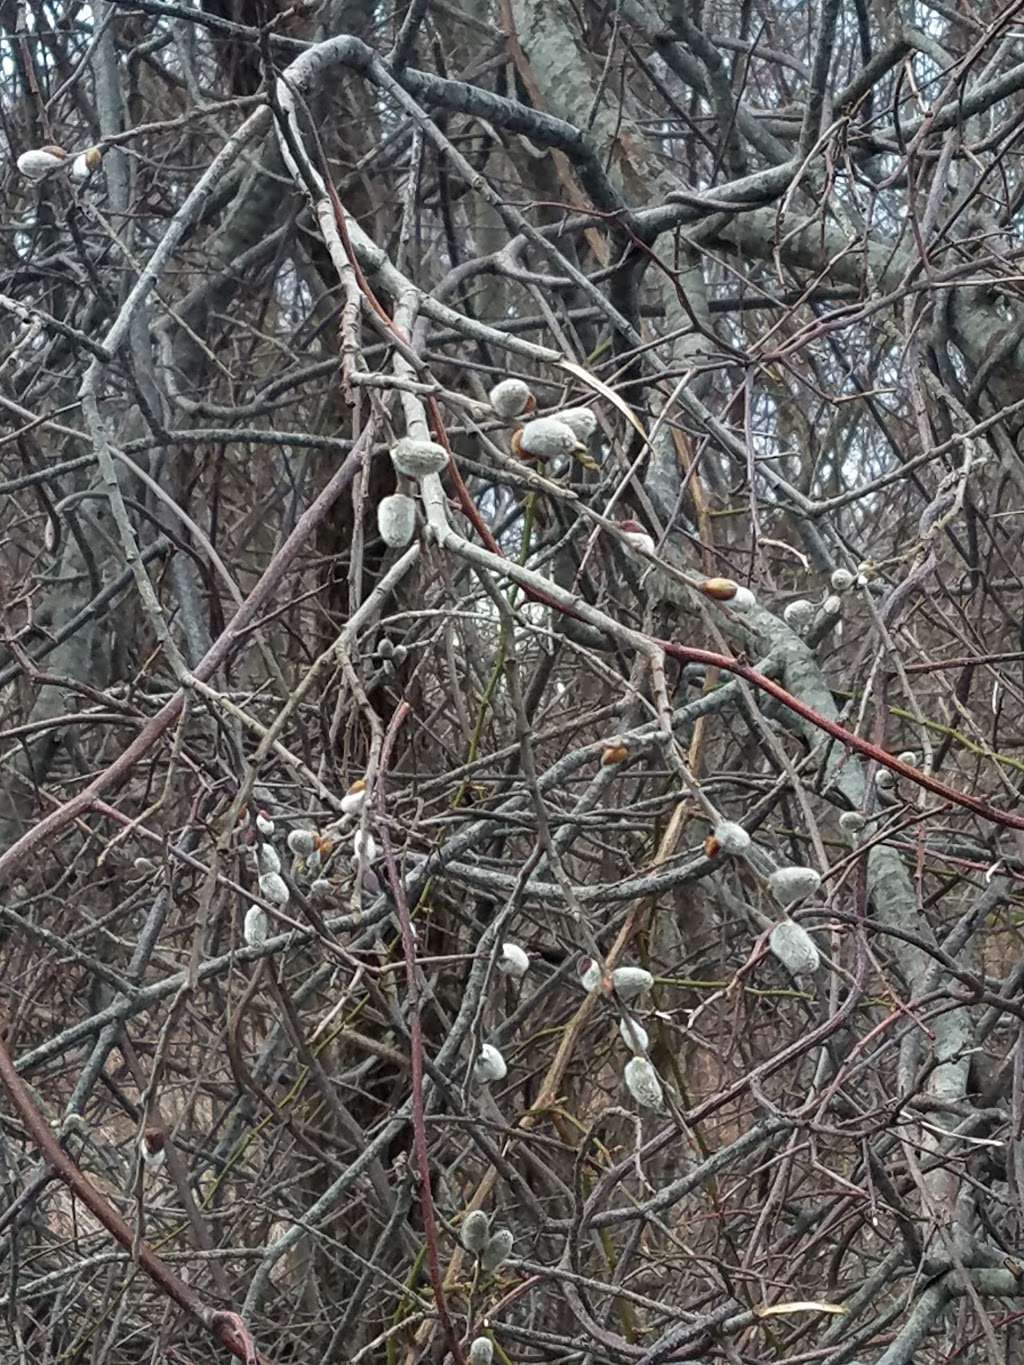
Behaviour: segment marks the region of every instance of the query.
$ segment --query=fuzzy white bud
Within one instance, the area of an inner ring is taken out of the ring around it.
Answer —
[[[268,843],[263,843],[258,846],[257,855],[258,866],[260,874],[275,873],[281,873],[281,863],[280,858],[273,846]]]
[[[519,434],[518,443],[520,451],[531,457],[542,460],[548,460],[572,455],[580,449],[581,444],[572,429],[556,417],[537,418],[527,423]]]
[[[529,957],[522,947],[514,943],[506,942],[501,945],[501,952],[497,962],[497,971],[515,980],[521,980],[526,974],[529,968]]]
[[[813,603],[804,599],[798,599],[788,604],[783,611],[783,619],[790,628],[798,633],[804,630],[811,624],[816,610]]]
[[[522,379],[510,378],[497,383],[489,392],[489,402],[496,415],[504,419],[511,419],[520,415],[533,406],[533,396],[528,386]]]
[[[655,540],[644,528],[642,524],[632,519],[627,519],[617,523],[626,543],[643,554],[655,554]]]
[[[854,837],[863,831],[867,823],[866,818],[858,811],[845,811],[840,815],[838,823],[841,831],[849,837]]]
[[[328,900],[334,895],[334,889],[330,881],[325,878],[321,878],[313,881],[310,886],[310,892],[313,897],[318,900]]]
[[[290,893],[286,884],[281,876],[275,872],[267,872],[259,877],[258,883],[260,894],[271,903],[282,906],[286,905],[290,898]]]
[[[756,604],[756,598],[753,592],[749,589],[743,586],[739,586],[735,594],[729,602],[729,606],[734,610],[744,612],[752,609]]]
[[[775,870],[768,879],[769,890],[776,900],[785,905],[793,903],[815,893],[821,885],[821,877],[813,868],[799,866],[788,866]]]
[[[269,918],[266,912],[260,905],[252,904],[247,911],[244,919],[243,934],[245,944],[250,947],[257,947],[262,945],[267,939],[269,932]]]
[[[511,1252],[514,1242],[513,1232],[506,1228],[501,1228],[491,1236],[481,1256],[481,1266],[484,1271],[492,1271],[499,1267],[508,1257]]]
[[[575,407],[562,410],[556,414],[558,420],[568,426],[579,442],[585,445],[595,434],[598,424],[596,415],[588,407]]]
[[[507,1074],[507,1065],[500,1051],[492,1045],[484,1043],[481,1047],[473,1068],[473,1080],[478,1085],[484,1085],[504,1079]]]
[[[366,783],[360,780],[351,785],[341,802],[341,809],[344,814],[353,814],[359,811],[365,802],[367,796]]]
[[[316,851],[316,839],[314,834],[307,829],[297,828],[289,832],[287,839],[288,849],[297,857],[307,858]]]
[[[731,855],[739,855],[744,853],[750,848],[751,842],[750,836],[744,828],[735,822],[723,821],[713,829],[713,837],[721,851]]]
[[[855,575],[847,569],[841,568],[833,572],[830,579],[830,583],[833,590],[838,593],[849,591],[853,586],[856,580]]]
[[[160,1169],[166,1160],[166,1154],[164,1136],[162,1132],[156,1129],[146,1129],[139,1141],[139,1152],[144,1166],[152,1172]]]
[[[822,605],[822,610],[825,615],[830,616],[839,616],[842,612],[842,603],[841,599],[838,595],[832,594],[827,597]]]
[[[650,990],[654,983],[653,975],[644,969],[636,967],[621,967],[613,970],[611,978],[613,988],[617,996],[623,1000],[631,1000]]]
[[[353,838],[353,855],[356,860],[363,860],[368,863],[372,862],[378,857],[378,849],[372,834],[368,831],[357,830]]]
[[[916,751],[903,751],[898,756],[899,760],[907,765],[916,767],[919,761],[919,757]]]
[[[66,161],[67,154],[63,149],[56,146],[47,146],[37,149],[32,149],[21,154],[17,159],[17,167],[22,176],[33,182],[41,181],[53,172],[63,167]]]
[[[795,977],[813,974],[820,965],[820,954],[811,936],[798,924],[789,920],[784,920],[775,926],[769,938],[769,948],[778,961]]]
[[[461,1244],[466,1250],[476,1253],[483,1251],[488,1244],[490,1221],[488,1216],[483,1210],[475,1210],[468,1213],[463,1220],[459,1233]]]
[[[586,958],[581,961],[580,984],[587,993],[597,990],[600,986],[602,977],[601,965],[592,959]]]
[[[99,169],[102,161],[102,153],[98,147],[93,146],[78,154],[73,159],[70,172],[71,179],[77,183],[83,183],[89,179],[95,171]]]
[[[624,1017],[619,1024],[619,1033],[627,1048],[636,1055],[641,1055],[647,1052],[649,1044],[649,1037],[647,1032],[640,1024],[628,1017]]]
[[[470,1345],[468,1353],[469,1365],[492,1365],[494,1351],[492,1342],[488,1338],[480,1336],[474,1339]]]
[[[257,830],[265,837],[273,836],[275,832],[275,826],[273,821],[261,810],[256,814],[255,822]]]
[[[410,543],[415,533],[416,525],[416,505],[413,499],[406,494],[396,493],[382,499],[378,505],[377,522],[380,535],[388,547],[398,549],[403,548]]]
[[[436,442],[408,437],[404,437],[393,446],[390,453],[394,466],[399,473],[406,476],[419,479],[431,474],[439,473],[447,466],[449,457],[447,450]]]
[[[640,1107],[655,1110],[662,1110],[664,1100],[662,1087],[656,1071],[652,1064],[644,1057],[635,1056],[627,1063],[624,1073],[625,1083],[631,1095]]]
[[[877,771],[875,777],[875,782],[877,787],[882,790],[888,791],[894,789],[896,784],[896,777],[888,768],[880,767]]]

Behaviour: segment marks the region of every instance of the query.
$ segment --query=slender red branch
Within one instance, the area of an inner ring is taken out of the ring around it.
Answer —
[[[90,1181],[59,1143],[46,1120],[38,1110],[26,1086],[17,1073],[6,1045],[6,1021],[0,1018],[0,1078],[10,1097],[13,1106],[47,1165],[130,1255],[133,1249],[133,1231],[118,1212]],[[206,1328],[234,1356],[248,1365],[270,1365],[256,1351],[250,1334],[239,1314],[210,1307],[155,1254],[144,1241],[137,1248],[138,1264],[164,1294]]]
[[[436,438],[449,452],[450,458],[447,470],[455,489],[461,508],[488,550],[502,558],[507,558],[484,520],[466,486],[455,461],[437,400],[430,396],[427,401]]]
[[[973,812],[985,820],[1014,829],[1024,829],[1024,817],[991,806],[981,799],[960,791],[904,762],[822,714],[752,667],[726,655],[659,639],[656,643],[670,656],[684,663],[696,663],[726,671],[745,680],[838,741],[937,796]]]

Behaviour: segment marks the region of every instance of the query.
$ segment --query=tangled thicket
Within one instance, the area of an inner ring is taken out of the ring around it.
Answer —
[[[11,1360],[188,1361],[215,1351],[268,1361],[808,1362],[1007,1361],[1021,1355],[1024,968],[1020,967],[1024,360],[1020,140],[1024,109],[1024,6],[932,0],[598,0],[204,1],[10,0],[0,6],[5,157],[0,188],[0,433],[3,781],[0,785],[0,1295]]]

